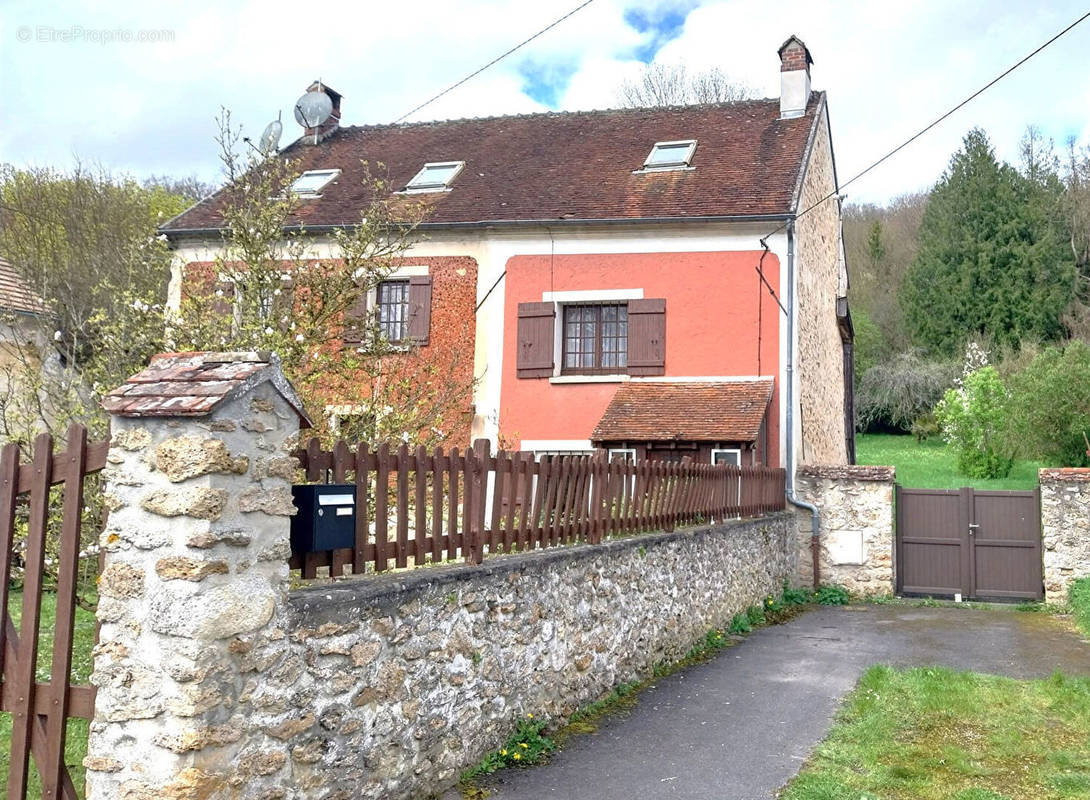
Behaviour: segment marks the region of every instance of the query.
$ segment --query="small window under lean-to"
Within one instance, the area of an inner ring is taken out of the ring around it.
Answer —
[[[292,184],[291,191],[295,194],[301,196],[315,196],[340,173],[340,169],[329,169],[325,170],[309,170],[302,173]]]
[[[454,162],[442,162],[426,163],[420,171],[407,184],[405,191],[412,192],[420,192],[443,191],[447,190],[454,179],[461,171],[465,164],[464,160]]]
[[[684,169],[689,167],[696,147],[696,140],[678,140],[680,141],[656,142],[644,163],[644,170],[652,171],[659,170]]]

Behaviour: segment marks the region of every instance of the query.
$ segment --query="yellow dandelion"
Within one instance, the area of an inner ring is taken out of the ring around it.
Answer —
[[[515,760],[519,760],[521,759],[521,755],[519,753],[515,753],[513,756],[514,761]]]
[[[507,750],[505,749],[501,749],[500,751],[500,755],[502,756],[506,756],[507,754]]]
[[[527,713],[527,718],[531,719],[533,718],[533,714],[531,713]]]
[[[526,743],[520,743],[520,747],[524,749],[526,749],[528,748],[528,744]]]

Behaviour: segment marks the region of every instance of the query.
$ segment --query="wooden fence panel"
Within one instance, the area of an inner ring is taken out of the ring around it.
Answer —
[[[477,564],[484,556],[580,542],[600,542],[607,537],[767,513],[784,509],[785,477],[782,469],[670,462],[608,460],[602,455],[558,456],[537,461],[529,453],[490,452],[487,440],[478,440],[470,450],[433,451],[400,444],[394,453],[385,442],[372,453],[364,443],[352,448],[342,441],[327,451],[314,438],[296,452],[308,481],[355,483],[357,515],[353,547],[322,553],[292,553],[291,566],[302,569],[303,578],[316,578],[318,568],[328,566],[333,577],[347,567],[361,575],[370,563],[376,572],[459,558]],[[0,495],[0,540],[5,535],[4,496]],[[54,459],[49,465],[68,470],[69,466]]]

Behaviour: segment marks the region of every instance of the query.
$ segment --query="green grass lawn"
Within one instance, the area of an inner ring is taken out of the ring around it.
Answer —
[[[1043,680],[1021,680],[934,668],[899,670],[877,665],[866,672],[846,701],[832,729],[801,772],[782,792],[783,800],[1059,800],[1090,797],[1090,678],[1069,678],[1058,675]]]
[[[72,674],[74,683],[87,684],[92,668],[92,649],[94,641],[95,618],[92,612],[77,608],[74,635]],[[83,796],[84,774],[83,759],[86,754],[88,721],[80,719],[68,719],[65,749],[65,762],[79,794]],[[37,681],[48,681],[51,667],[56,607],[56,596],[52,593],[44,593],[42,600],[39,650],[37,664]],[[12,727],[11,713],[0,713],[0,786],[6,785],[9,771],[10,746]],[[32,758],[27,798],[37,798],[41,796],[40,782]],[[10,596],[10,608],[13,620],[17,628],[21,619],[22,601],[21,593],[13,591]]]
[[[856,441],[857,463],[862,464],[895,466],[898,483],[903,487],[945,489],[968,487],[979,489],[1026,490],[1035,488],[1038,483],[1038,468],[1047,465],[1031,461],[1016,461],[1008,477],[1000,479],[975,479],[964,476],[958,472],[953,454],[941,439],[934,437],[919,443],[912,435],[859,434]]]

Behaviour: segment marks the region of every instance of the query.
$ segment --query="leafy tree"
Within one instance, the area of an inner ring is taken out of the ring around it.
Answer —
[[[902,309],[896,298],[905,273],[916,257],[918,231],[927,195],[914,194],[897,197],[884,206],[852,204],[845,206],[843,214],[844,245],[850,277],[849,293],[853,315],[863,311],[880,330],[884,354],[903,352],[909,348],[909,341],[905,331]]]
[[[867,312],[863,310],[852,310],[852,319],[854,330],[854,370],[857,384],[863,375],[885,356],[885,350],[881,331],[874,323]]]
[[[930,196],[920,230],[919,252],[901,287],[901,301],[913,343],[951,356],[973,335],[986,337],[999,345],[1016,347],[1024,337],[1053,340],[1063,335],[1062,315],[1074,298],[1075,270],[1058,215],[1061,184],[1041,159],[1027,176],[997,160],[984,132],[976,128],[969,132]]]
[[[362,318],[352,315],[390,274],[415,238],[426,208],[421,201],[393,193],[384,178],[368,170],[361,196],[369,198],[360,210],[360,223],[334,233],[336,258],[314,259],[307,254],[307,233],[285,230],[300,202],[289,188],[300,172],[296,162],[240,149],[240,134],[224,112],[218,138],[227,181],[221,210],[225,244],[213,262],[186,275],[186,291],[178,314],[160,322],[170,332],[163,344],[169,350],[272,350],[281,356],[283,369],[316,419],[316,433],[371,443],[394,440],[434,446],[459,431],[472,383],[472,353],[460,346],[445,351],[435,343],[424,354],[412,343],[387,341],[373,310]],[[346,409],[336,425],[322,412],[331,405]],[[471,316],[462,320],[461,342],[473,335]]]
[[[1090,435],[1090,397],[1084,389],[1090,385],[1090,346],[1080,340],[1045,348],[1023,369],[1009,378],[1011,396],[1010,428],[1013,440],[1019,443],[1021,451],[1029,456],[1064,466],[1083,466],[1089,463],[1085,436]]]
[[[622,108],[633,108],[740,101],[753,98],[755,94],[747,84],[732,79],[718,67],[693,73],[683,64],[665,64],[653,62],[645,66],[638,77],[623,82],[617,95]]]
[[[947,391],[935,410],[935,415],[942,429],[944,437],[954,451],[959,471],[966,476],[976,478],[1001,478],[1009,474],[1014,461],[1005,434],[1008,417],[1008,393],[996,368],[992,366],[984,366],[965,375],[958,386]]]
[[[956,377],[957,369],[952,363],[926,360],[920,352],[914,349],[878,363],[862,374],[856,396],[857,424],[858,430],[885,429],[907,432],[919,417],[930,412]]]
[[[106,423],[97,406],[97,391],[118,384],[146,354],[145,338],[161,339],[161,332],[147,330],[141,309],[161,304],[169,276],[170,253],[164,240],[157,236],[157,226],[189,205],[189,201],[160,187],[147,188],[129,179],[116,179],[106,171],[77,164],[73,170],[0,168],[0,250],[44,302],[47,310],[37,317],[9,317],[3,321],[3,358],[0,367],[0,438],[27,444],[43,428],[61,436],[72,420],[88,422],[94,436],[104,433]],[[107,325],[118,335],[105,336]]]

